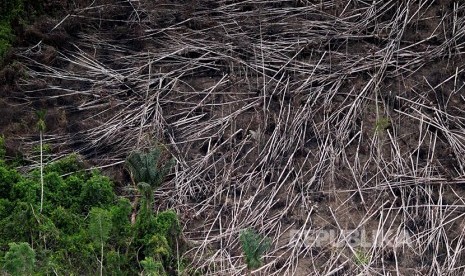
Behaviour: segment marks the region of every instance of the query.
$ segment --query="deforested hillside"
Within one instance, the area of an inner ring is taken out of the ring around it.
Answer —
[[[35,129],[36,111],[46,109],[44,141],[50,148],[50,161],[76,152],[89,164],[102,168],[117,181],[120,195],[133,200],[135,190],[122,164],[132,152],[162,147],[175,162],[164,182],[155,192],[155,210],[174,209],[179,216],[186,249],[179,258],[189,270],[171,269],[172,275],[195,272],[199,275],[438,275],[460,275],[464,274],[465,198],[465,2],[456,0],[293,1],[95,0],[63,5],[58,16],[39,18],[22,32],[21,42],[14,50],[15,61],[3,70],[0,128],[7,142],[7,152],[22,151],[26,160],[36,160],[38,133]],[[248,228],[270,244],[259,256],[259,264],[253,267],[247,260],[241,235]],[[38,166],[33,162],[23,170]]]

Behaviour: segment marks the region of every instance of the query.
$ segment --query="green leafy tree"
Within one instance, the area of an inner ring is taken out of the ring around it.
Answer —
[[[96,171],[94,171],[91,178],[89,179],[83,184],[80,196],[80,205],[88,210],[92,207],[105,207],[109,205],[114,202],[116,196],[113,190],[113,185],[109,178],[102,175]]]
[[[38,225],[37,221],[34,217],[32,209],[31,204],[25,202],[15,201],[13,210],[9,210],[10,214],[0,221],[0,241],[3,243],[0,245],[5,246],[8,242],[17,241],[26,241],[38,238]]]
[[[66,191],[67,187],[66,183],[62,177],[58,173],[54,172],[48,172],[43,176],[44,188],[44,192],[43,193],[45,198],[43,204],[43,208],[42,212],[46,213],[54,209],[58,206],[63,205],[62,202],[65,202],[66,198],[69,195]],[[42,194],[42,188],[41,191]]]
[[[99,208],[93,207],[89,214],[90,218],[89,225],[89,234],[93,241],[96,246],[100,248],[100,258],[99,262],[100,266],[100,275],[103,275],[104,250],[105,244],[109,238],[109,234],[112,227],[111,216],[109,211]]]
[[[131,206],[129,200],[124,198],[122,198],[117,201],[116,205],[112,206],[109,211],[111,212],[112,223],[111,238],[111,244],[119,248],[124,248],[128,246],[131,242],[131,238],[132,232],[131,226],[129,218],[131,214]]]
[[[180,231],[181,231],[178,216],[172,209],[158,213],[155,217],[144,242],[146,246],[145,251],[146,256],[151,256],[157,261],[159,261],[163,263],[165,267],[171,266],[176,259],[173,253],[178,249],[178,242]]]
[[[263,237],[257,233],[252,229],[244,229],[240,234],[240,240],[245,257],[248,269],[251,270],[259,268],[262,264],[261,258],[264,253],[270,248],[271,244],[271,240],[267,237]]]
[[[13,243],[15,242],[9,244],[10,250],[5,254],[4,261],[4,267],[5,271],[14,276],[19,275],[17,276],[32,275],[34,268],[35,258],[35,254],[34,250],[30,247],[28,243],[23,242],[19,243]]]
[[[63,158],[58,161],[48,164],[45,168],[45,172],[55,172],[59,174],[60,175],[69,174],[73,174],[73,176],[76,176],[80,178],[86,178],[85,174],[83,170],[84,168],[83,163],[81,159],[78,155],[74,154],[69,155]]]
[[[177,214],[172,210],[167,210],[157,214],[155,218],[154,228],[155,232],[162,235],[166,237],[174,237],[174,238],[178,237],[181,231],[179,220]],[[171,247],[174,247],[174,240],[169,240]]]
[[[63,235],[73,235],[78,231],[80,226],[82,222],[81,216],[80,216],[61,206],[58,206],[50,213],[49,218],[51,219],[55,226],[59,228]]]
[[[0,198],[10,198],[10,194],[11,190],[15,183],[19,182],[21,178],[21,177],[17,171],[13,169],[9,168],[1,161],[0,162]]]
[[[128,269],[127,267],[129,263],[128,260],[124,254],[122,254],[118,251],[112,250],[106,253],[106,271],[110,272],[109,275],[128,275],[127,271]]]

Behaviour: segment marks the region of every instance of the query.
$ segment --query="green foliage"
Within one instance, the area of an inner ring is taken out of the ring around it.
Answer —
[[[53,224],[59,229],[60,229],[63,234],[68,235],[74,235],[81,225],[82,221],[82,217],[73,212],[69,209],[65,209],[63,206],[59,206],[50,212],[50,218]]]
[[[0,16],[1,20],[0,21],[0,60],[2,59],[11,46],[15,37],[13,33],[12,25],[15,20],[17,21],[23,13],[23,0],[2,0],[2,2],[0,5]]]
[[[240,240],[245,257],[248,269],[250,270],[259,268],[262,264],[261,258],[264,253],[270,248],[271,244],[271,240],[266,237],[264,238],[262,237],[252,229],[244,229],[240,234]]]
[[[165,164],[162,162],[161,157],[162,152],[160,148],[156,148],[147,153],[135,152],[130,154],[126,161],[126,164],[132,175],[136,183],[147,183],[152,189],[156,189],[162,182],[164,177],[169,171],[172,165],[172,161],[168,162]]]
[[[155,259],[160,260],[166,259],[171,257],[172,255],[172,251],[168,242],[167,237],[158,233],[157,233],[152,236],[147,245],[146,254],[146,255],[153,256]]]
[[[34,218],[36,219],[36,223],[31,225],[32,231],[36,230],[35,236],[39,238],[34,244],[39,247],[44,249],[49,248],[55,248],[59,245],[60,241],[60,235],[62,234],[61,230],[56,227],[53,222],[49,217],[39,213],[38,214],[37,209],[34,213]],[[38,253],[44,253],[42,250]]]
[[[94,243],[96,247],[100,249],[100,261],[99,259],[100,267],[100,275],[103,275],[103,270],[104,248],[106,242],[107,242],[112,225],[111,226],[111,221],[110,212],[106,210],[99,208],[94,207],[90,211],[89,215],[90,219],[88,232]]]
[[[12,20],[20,16],[23,11],[24,7],[24,1],[22,0],[3,0],[1,4],[0,5],[0,18],[2,18],[6,20]]]
[[[148,255],[165,255],[169,260],[171,249],[174,243],[172,237],[177,238],[179,231],[179,222],[176,214],[172,211],[162,212],[155,217],[152,210],[153,196],[154,189],[160,186],[165,176],[169,171],[172,165],[172,161],[167,162],[163,162],[161,147],[158,147],[146,153],[134,152],[126,159],[126,164],[142,196],[141,205],[134,228],[136,241],[139,245],[148,245],[145,251]],[[163,241],[166,241],[167,246],[163,245]]]
[[[11,241],[19,242],[28,241],[31,233],[37,232],[37,224],[33,216],[32,210],[30,204],[23,202],[18,202],[18,201],[14,203],[14,207],[10,209],[8,214],[2,214],[3,219],[0,222],[1,227],[0,228],[0,246],[4,247]]]
[[[163,276],[167,275],[162,263],[158,261],[156,261],[152,258],[148,257],[146,257],[141,263],[144,269],[143,274],[145,276]]]
[[[134,234],[136,241],[139,245],[147,244],[149,241],[151,237],[155,232],[155,218],[153,212],[149,209],[143,207],[146,205],[142,205],[142,207],[137,216],[136,221],[134,225]]]
[[[42,147],[42,153],[45,155],[47,155],[51,153],[52,151],[52,147],[48,144],[43,144]],[[35,155],[39,155],[41,150],[40,145],[38,146],[34,146],[32,150]]]
[[[155,264],[156,263],[160,262],[166,270],[167,268],[172,267],[176,260],[176,257],[177,243],[181,231],[178,217],[174,211],[170,210],[161,212],[154,216],[152,212],[144,213],[142,209],[137,218],[135,226],[136,235],[138,244],[141,244],[144,249],[145,257],[153,258]],[[166,275],[157,270],[159,274],[146,274],[149,275]],[[150,269],[151,273],[156,273],[151,270]]]
[[[35,112],[38,118],[37,124],[37,128],[40,132],[44,132],[46,127],[45,122],[46,110],[40,110]]]
[[[65,185],[65,190],[60,189],[59,192],[62,196],[59,202],[63,207],[68,208],[77,212],[81,209],[81,192],[83,189],[83,187],[87,180],[87,176],[84,174],[80,175],[71,175],[64,179],[66,184]]]
[[[15,37],[14,31],[13,27],[20,25],[24,25],[28,21],[36,17],[39,13],[43,13],[43,4],[46,1],[38,1],[16,0],[2,0],[0,3],[0,62],[4,57],[6,53],[7,53],[14,41]]]
[[[65,196],[67,195],[67,185],[64,179],[60,175],[55,172],[48,172],[44,177],[44,186],[45,200],[51,204],[46,204],[46,208],[54,208],[54,206],[59,206],[63,204],[65,200]]]
[[[106,210],[99,208],[95,207],[90,210],[89,215],[90,219],[89,220],[89,228],[88,232],[94,243],[96,245],[99,247],[103,246],[109,238],[109,235],[112,225],[110,214],[110,212]]]
[[[366,265],[369,263],[370,259],[369,255],[364,251],[360,249],[357,249],[355,252],[354,259],[355,263],[360,266]]]
[[[113,186],[111,182],[108,177],[103,176],[94,170],[92,177],[83,184],[80,197],[80,202],[84,209],[89,209],[92,207],[105,207],[110,205],[114,201],[116,196],[113,190]]]
[[[118,247],[122,248],[126,246],[131,242],[132,234],[132,226],[130,222],[131,209],[131,205],[128,199],[119,199],[115,205],[110,207],[110,210],[112,222],[112,226],[110,238],[110,243]]]
[[[10,214],[12,209],[13,209],[13,205],[9,200],[4,198],[0,198],[0,221]]]
[[[19,243],[14,243],[9,243],[10,250],[5,254],[4,261],[4,269],[10,274],[14,276],[18,275],[19,276],[27,275],[31,275],[33,271],[34,267],[35,259],[35,254],[34,250],[30,247],[28,243],[23,242]]]
[[[135,275],[140,273],[141,264],[144,267],[144,275],[166,275],[175,273],[177,243],[181,232],[178,217],[174,211],[166,211],[155,214],[151,205],[153,192],[146,196],[150,204],[142,204],[135,225],[131,224],[132,207],[129,200],[122,198],[118,199],[114,191],[112,182],[98,171],[86,172],[82,164],[77,156],[71,156],[44,166],[44,193],[43,210],[39,213],[41,190],[39,169],[23,175],[7,165],[0,157],[0,226],[0,271],[6,260],[2,258],[10,243],[29,243],[35,252],[35,265],[33,273],[40,275],[95,275],[99,271],[105,275]],[[9,260],[8,272],[12,271],[15,262]],[[18,275],[28,275],[28,271],[20,271]],[[147,260],[140,263],[137,260]],[[149,190],[153,191],[150,185]]]
[[[155,232],[165,236],[177,236],[180,232],[180,226],[177,214],[173,211],[172,210],[169,210],[161,212],[160,213],[156,215],[155,220],[154,226]]]
[[[40,186],[38,182],[30,178],[22,178],[15,184],[13,186],[10,191],[10,198],[19,201],[26,202],[31,204],[35,204],[37,201],[40,190]]]
[[[3,59],[3,58],[10,48],[12,42],[14,38],[13,31],[11,28],[10,23],[7,21],[0,21],[0,60]]]
[[[161,212],[154,216],[151,210],[141,210],[137,218],[135,226],[136,236],[141,244],[148,244],[153,239],[153,235],[159,235],[167,238],[169,248],[175,248],[175,239],[177,239],[180,233],[180,226],[177,214],[173,211],[169,210]]]
[[[124,254],[122,254],[118,251],[112,250],[106,254],[106,270],[108,275],[128,275],[127,271],[128,261]]]
[[[142,208],[149,210],[151,209],[153,200],[153,190],[151,186],[148,183],[144,182],[139,182],[137,185],[138,190],[139,192],[142,196]]]
[[[19,174],[16,170],[9,168],[4,164],[0,161],[0,198],[9,198],[9,193],[11,190],[14,184],[18,182],[21,178]]]
[[[376,121],[375,126],[375,132],[378,133],[379,133],[391,127],[391,122],[389,118],[387,117],[381,117]]]
[[[82,162],[79,161],[79,157],[77,155],[73,154],[72,154],[60,160],[60,161],[49,164],[45,167],[45,172],[55,172],[59,174],[60,175],[71,174],[72,172],[75,176],[77,172],[83,170],[83,166]],[[78,173],[79,177],[83,177],[82,172]]]

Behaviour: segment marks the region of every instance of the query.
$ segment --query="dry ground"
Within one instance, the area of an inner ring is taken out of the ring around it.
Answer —
[[[465,199],[465,71],[465,2],[456,0],[388,1],[333,0],[319,1],[200,1],[97,0],[83,1],[58,20],[43,19],[26,31],[24,46],[17,51],[19,62],[3,70],[0,129],[8,137],[10,155],[19,149],[26,152],[26,159],[35,160],[33,147],[36,143],[34,109],[48,109],[46,141],[52,148],[52,159],[77,151],[94,165],[106,167],[119,181],[122,189],[129,185],[121,169],[121,162],[133,150],[164,143],[177,162],[170,177],[156,195],[159,208],[173,207],[181,217],[189,249],[183,257],[203,275],[245,275],[246,269],[238,241],[239,230],[250,227],[273,239],[273,246],[264,259],[265,265],[254,273],[263,275],[464,275],[465,223],[464,217]],[[406,236],[408,243],[358,243],[356,234],[361,232],[398,242]],[[313,241],[313,232],[334,233],[332,242]]]

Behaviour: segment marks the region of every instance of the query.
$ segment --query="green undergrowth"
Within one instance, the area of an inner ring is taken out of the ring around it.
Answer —
[[[74,155],[44,167],[44,200],[42,213],[40,213],[40,177],[38,169],[26,174],[21,174],[4,161],[5,152],[0,144],[0,225],[0,275],[7,273],[11,275],[104,275],[170,275],[177,274],[176,270],[179,262],[175,257],[181,255],[180,228],[178,217],[174,211],[168,210],[154,214],[152,206],[141,204],[134,224],[130,220],[133,209],[128,199],[119,197],[115,194],[114,185],[110,179],[96,170],[88,172]]]
[[[45,14],[52,15],[55,13],[56,5],[49,5],[55,1],[39,0],[0,0],[0,60],[1,62],[15,42],[15,39],[18,34],[27,24],[31,24],[38,17]]]
[[[24,9],[24,5],[23,0],[2,0],[0,6],[0,59],[4,59],[3,58],[11,46],[14,40],[14,35],[13,24],[18,22],[23,16]]]

